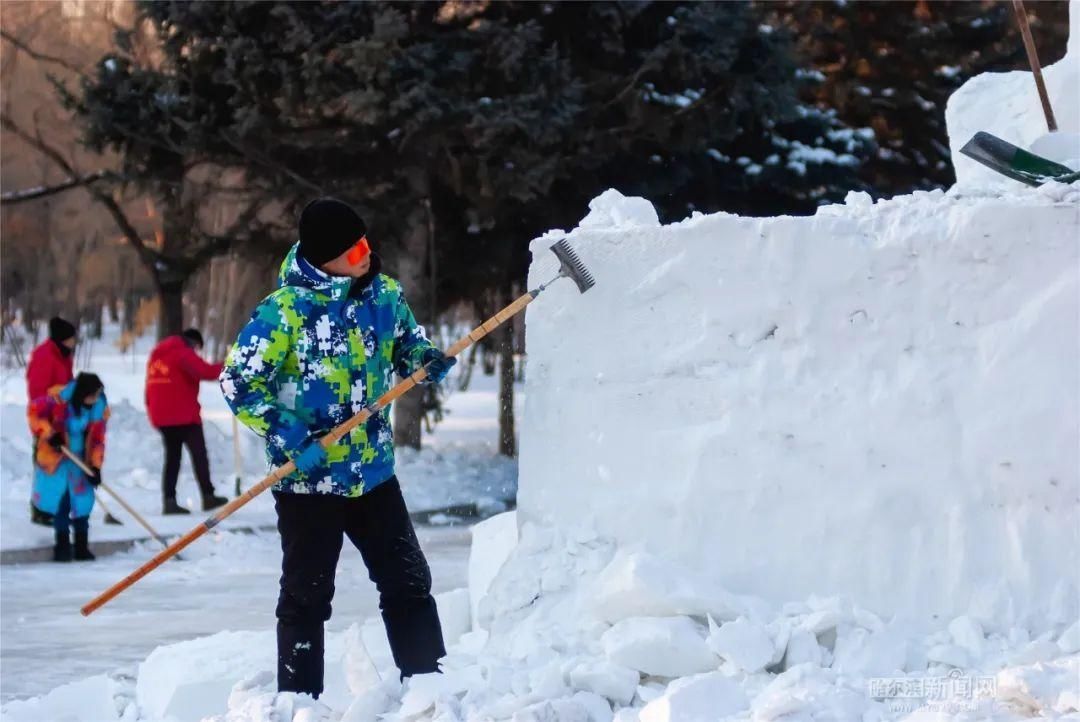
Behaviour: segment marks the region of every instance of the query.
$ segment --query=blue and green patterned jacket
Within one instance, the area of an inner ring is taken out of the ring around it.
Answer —
[[[240,421],[265,438],[268,461],[276,467],[293,458],[310,439],[321,436],[391,388],[394,372],[406,377],[421,367],[423,353],[432,347],[407,304],[399,282],[379,272],[379,259],[373,253],[369,284],[327,275],[298,257],[295,245],[282,264],[278,289],[259,304],[228,355],[219,381],[227,402]],[[325,493],[359,497],[394,474],[394,452],[388,407],[329,448],[326,465],[306,475],[296,472],[274,486],[278,490],[296,493]]]

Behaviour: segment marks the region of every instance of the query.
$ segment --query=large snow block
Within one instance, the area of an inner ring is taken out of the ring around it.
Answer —
[[[570,529],[582,526],[691,571],[697,582],[779,601],[840,594],[884,615],[950,619],[967,612],[974,597],[994,601],[996,627],[1047,613],[1052,598],[1076,600],[1075,575],[1080,559],[1077,354],[1080,193],[1074,188],[1018,189],[1013,192],[919,193],[875,204],[863,193],[808,217],[746,218],[716,213],[670,225],[586,224],[568,234],[556,230],[533,242],[530,286],[550,279],[558,269],[548,246],[565,236],[594,274],[598,284],[584,296],[567,280],[555,284],[527,310],[528,363],[520,461],[519,520]],[[620,198],[609,193],[594,201],[594,214],[607,219]]]
[[[197,722],[205,717],[220,713],[226,708],[233,686],[260,671],[276,669],[276,639],[273,631],[258,632],[226,632],[156,648],[139,666],[136,685],[136,700],[144,717],[165,722]]]
[[[104,675],[97,675],[55,688],[45,695],[25,700],[17,700],[5,703],[0,711],[0,718],[5,722],[93,722],[121,722],[122,717],[127,720],[127,710],[118,709],[117,696],[121,691],[116,681]]]

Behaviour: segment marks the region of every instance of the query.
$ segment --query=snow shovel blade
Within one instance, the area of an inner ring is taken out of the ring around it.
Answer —
[[[104,523],[108,525],[121,525],[124,523],[109,513],[106,513],[104,520]]]
[[[1080,172],[1020,148],[989,133],[980,131],[975,134],[970,141],[961,148],[962,153],[1005,176],[1034,187],[1039,186],[1050,180],[1066,183],[1070,183],[1080,178]]]

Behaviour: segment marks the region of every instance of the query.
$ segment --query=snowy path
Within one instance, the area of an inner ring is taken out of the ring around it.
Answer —
[[[475,505],[488,514],[500,512],[516,493],[517,462],[497,455],[497,378],[476,371],[468,391],[458,392],[456,373],[446,387],[445,416],[432,433],[424,433],[424,450],[398,449],[396,466],[407,504],[413,513],[461,505]],[[121,354],[108,340],[93,342],[93,353],[85,368],[101,375],[113,410],[107,437],[104,479],[164,535],[183,534],[199,519],[161,516],[160,481],[162,454],[161,440],[146,418],[143,398],[144,368],[153,338],[140,338],[134,354]],[[0,514],[0,549],[11,550],[46,547],[52,544],[52,530],[29,523],[30,471],[30,444],[25,417],[25,383],[22,371],[9,368],[0,373]],[[220,494],[233,496],[232,416],[215,384],[203,384],[200,395],[212,474]],[[241,426],[240,437],[244,485],[256,483],[266,472],[262,441]],[[124,526],[103,526],[100,507],[95,509],[91,523],[91,542],[145,537],[145,532],[113,503],[109,506],[126,522]],[[225,523],[225,528],[266,526],[275,523],[272,501],[268,495],[251,502]],[[178,486],[180,503],[197,511],[198,498],[189,460],[185,455]],[[523,393],[514,395],[517,414],[523,413]],[[118,333],[115,328],[106,328],[107,340]]]
[[[273,630],[280,558],[276,532],[253,534],[221,534],[198,543],[185,553],[188,561],[166,564],[88,619],[78,613],[80,606],[150,557],[155,549],[144,545],[131,552],[115,555],[91,564],[34,564],[3,567],[0,588],[0,636],[3,640],[3,655],[0,664],[0,696],[4,702],[44,693],[57,686],[95,674],[123,671],[134,675],[136,664],[158,646],[227,630]],[[336,632],[377,613],[377,595],[367,576],[358,553],[346,543],[339,568],[333,618],[327,628]],[[465,586],[469,533],[465,529],[422,527],[417,530],[432,568],[435,592]]]

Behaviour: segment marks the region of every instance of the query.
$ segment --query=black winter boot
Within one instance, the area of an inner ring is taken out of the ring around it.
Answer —
[[[218,508],[227,504],[229,500],[226,498],[217,496],[211,493],[209,496],[204,496],[202,502],[203,511],[209,511]]]
[[[76,530],[74,537],[75,541],[74,546],[74,560],[79,561],[93,561],[97,557],[89,550],[88,543],[88,531],[84,530]]]
[[[183,507],[179,506],[175,498],[165,498],[163,505],[163,515],[184,515],[192,513],[189,510]]]
[[[50,527],[53,527],[53,515],[42,511],[38,509],[31,503],[31,519],[32,523]]]
[[[322,623],[293,625],[287,625],[280,621],[277,625],[278,671],[278,692],[288,692],[306,693],[317,699],[323,690],[324,662],[324,632]]]
[[[62,533],[57,531],[55,535],[54,557],[54,561],[59,562],[70,562],[72,559],[72,550],[70,537],[68,533]]]

